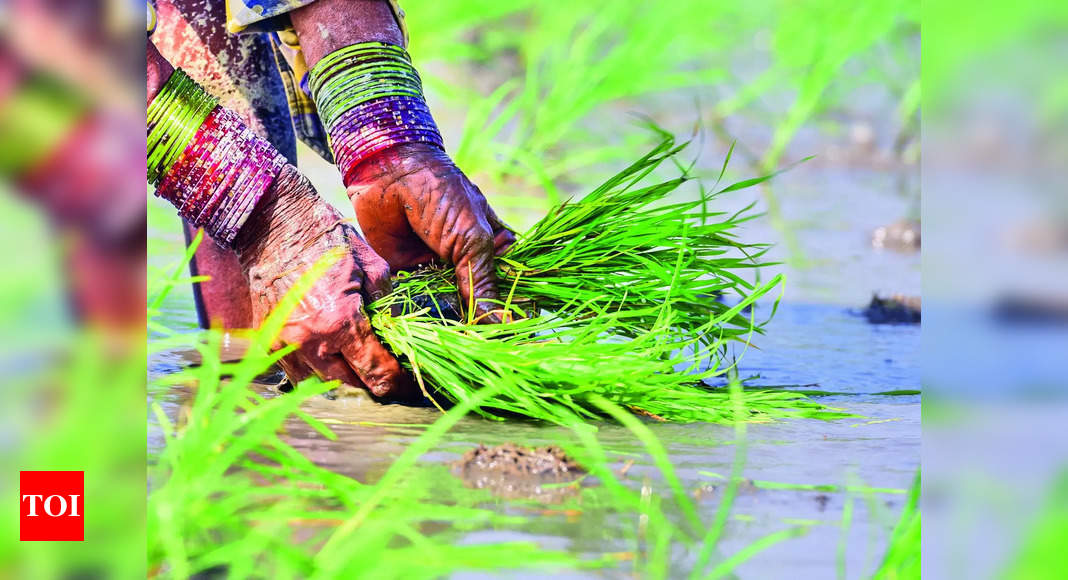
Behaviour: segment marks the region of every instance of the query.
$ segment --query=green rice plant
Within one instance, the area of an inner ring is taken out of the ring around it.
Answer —
[[[219,358],[222,337],[216,332],[205,333],[195,346],[203,358],[200,366],[182,371],[181,378],[196,382],[195,392],[179,423],[172,422],[158,402],[152,404],[153,414],[165,443],[149,470],[147,558],[151,576],[183,578],[196,574],[223,574],[229,577],[331,577],[376,572],[387,577],[434,578],[461,570],[495,570],[508,568],[583,567],[602,565],[596,558],[583,560],[561,552],[545,551],[529,541],[470,546],[457,542],[466,531],[482,525],[503,526],[523,521],[475,506],[485,496],[474,492],[445,503],[449,485],[412,481],[397,486],[396,478],[411,474],[412,462],[396,462],[392,475],[372,485],[321,468],[282,439],[284,421],[294,417],[306,422],[328,439],[336,438],[323,424],[299,410],[300,404],[336,385],[312,379],[302,382],[292,396],[266,398],[250,388],[250,382],[288,351],[269,352],[267,347],[302,294],[338,257],[333,256],[319,262],[303,276],[255,335],[249,353],[238,363],[222,363]],[[440,422],[443,428],[470,411],[461,405]],[[442,428],[426,433],[411,449],[433,444]],[[447,530],[431,536],[422,529],[429,523]],[[341,525],[355,515],[361,517],[358,525]],[[342,543],[346,549],[329,549]]]
[[[878,579],[893,580],[921,578],[921,552],[922,516],[920,507],[921,483],[921,475],[918,470],[909,494],[908,498],[899,520],[893,530],[889,544],[883,560],[872,578]]]
[[[832,418],[845,416],[806,399],[803,394],[771,390],[745,392],[745,416],[733,412],[724,391],[709,388],[700,382],[724,374],[734,367],[724,363],[728,342],[748,343],[749,337],[763,328],[753,320],[753,304],[781,284],[781,275],[763,283],[750,283],[744,273],[762,265],[759,260],[766,247],[737,241],[734,230],[751,216],[746,210],[729,216],[707,210],[718,195],[750,187],[769,177],[745,180],[688,202],[660,203],[689,178],[680,164],[681,177],[643,186],[643,180],[685,148],[667,134],[655,149],[577,202],[564,202],[531,228],[497,263],[505,309],[521,310],[515,304],[532,304],[530,316],[505,324],[476,324],[469,304],[461,321],[442,320],[418,305],[421,297],[455,294],[454,271],[442,267],[401,278],[393,294],[375,303],[372,323],[380,336],[398,353],[404,355],[424,393],[437,404],[466,401],[487,384],[498,389],[477,411],[489,418],[512,414],[562,423],[575,416],[592,420],[604,416],[592,402],[602,397],[637,413],[661,420],[730,422],[794,416]],[[726,293],[741,299],[731,306],[716,299]],[[396,306],[414,313],[395,317]]]
[[[674,549],[699,547],[705,530],[693,500],[687,496],[664,448],[649,429],[619,405],[595,393],[589,397],[591,407],[620,422],[644,444],[672,492],[662,499],[630,488],[612,470],[593,426],[578,415],[557,414],[579,437],[584,463],[604,485],[583,493],[583,499],[613,514],[640,513],[633,553],[620,553],[613,542],[581,555],[543,549],[531,541],[472,544],[462,541],[467,531],[527,526],[531,516],[509,515],[483,507],[487,498],[483,490],[465,490],[456,479],[440,477],[440,470],[422,470],[417,462],[459,421],[497,395],[504,385],[489,385],[450,410],[412,442],[378,481],[363,483],[318,466],[284,441],[285,421],[303,420],[330,441],[335,437],[322,423],[299,410],[303,402],[335,385],[310,378],[284,397],[263,397],[249,383],[287,351],[268,352],[278,328],[308,286],[332,264],[330,256],[306,273],[252,338],[253,345],[239,363],[224,363],[219,360],[221,337],[216,331],[184,338],[198,349],[203,363],[171,377],[196,384],[190,402],[173,422],[157,401],[151,410],[165,442],[150,462],[147,537],[149,575],[180,578],[202,573],[233,577],[326,578],[344,575],[419,578],[439,577],[464,570],[579,569],[629,564],[646,577],[668,577]],[[714,567],[726,572],[771,542],[764,542]],[[183,283],[180,264],[152,304],[159,305],[170,286]],[[735,380],[730,391],[739,414],[744,414],[741,389]],[[157,332],[171,337],[172,349],[182,335],[169,335],[157,325]],[[683,513],[680,523],[668,514]]]
[[[502,292],[514,301],[561,314],[579,306],[624,308],[636,311],[630,318],[639,330],[651,327],[661,315],[655,308],[669,302],[679,317],[676,328],[689,333],[708,324],[711,318],[720,317],[720,337],[738,340],[755,330],[741,308],[721,303],[717,298],[728,293],[739,297],[746,305],[769,292],[782,281],[779,277],[760,285],[750,282],[746,273],[767,265],[759,261],[769,246],[738,241],[737,228],[758,215],[751,212],[752,205],[732,215],[707,210],[721,195],[757,184],[770,177],[746,180],[712,192],[702,191],[698,199],[664,204],[677,188],[691,179],[680,165],[681,176],[644,186],[641,182],[667,161],[674,161],[687,144],[676,145],[672,136],[662,133],[662,140],[655,148],[581,199],[560,204],[527,231],[497,263]],[[429,269],[401,279],[396,292],[377,308],[398,303],[411,304],[416,295],[456,294],[453,269]],[[634,335],[630,329],[622,329],[624,335]]]
[[[696,353],[686,353],[694,341],[674,342],[669,319],[632,339],[606,340],[607,333],[626,324],[621,313],[606,312],[598,316],[581,320],[542,317],[517,321],[507,325],[480,325],[453,323],[420,316],[391,317],[379,315],[374,318],[375,329],[394,350],[403,355],[427,396],[440,405],[467,401],[487,384],[499,387],[476,411],[484,416],[501,419],[512,414],[564,424],[574,416],[597,420],[604,416],[591,402],[601,396],[638,414],[661,420],[724,422],[792,417],[836,418],[848,415],[825,407],[798,394],[779,391],[746,391],[746,413],[739,415],[728,406],[725,392],[702,385],[699,380],[722,374],[723,370],[712,367],[702,370],[697,367],[709,352],[699,347]],[[626,313],[641,316],[642,310]]]

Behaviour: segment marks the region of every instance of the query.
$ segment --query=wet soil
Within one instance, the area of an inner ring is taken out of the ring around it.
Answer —
[[[462,458],[453,464],[454,472],[464,474],[477,471],[497,473],[506,476],[520,478],[533,478],[556,481],[573,478],[584,474],[585,470],[569,457],[558,446],[550,446],[531,448],[520,446],[513,443],[505,443],[491,448],[482,444],[464,454]]]
[[[505,443],[491,447],[481,444],[465,453],[460,459],[452,463],[452,473],[461,479],[468,488],[488,490],[499,498],[536,500],[545,503],[559,503],[576,495],[581,486],[544,486],[551,483],[578,482],[587,472],[557,446],[525,447],[512,443]]]
[[[869,322],[875,324],[919,324],[921,320],[921,298],[917,296],[907,296],[896,294],[884,298],[876,294],[872,298],[870,303],[862,312]]]

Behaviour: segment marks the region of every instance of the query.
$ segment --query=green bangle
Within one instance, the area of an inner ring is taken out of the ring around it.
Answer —
[[[444,149],[443,141],[423,98],[421,79],[403,48],[379,42],[369,42],[344,47],[322,58],[309,72],[308,84],[327,134],[336,164],[342,173],[344,183],[350,184],[354,178],[354,170],[362,161],[390,148],[405,143],[422,143]]]
[[[406,51],[398,46],[377,42],[368,42],[345,47],[327,55],[316,64],[309,73],[309,87],[314,97],[320,118],[328,131],[345,112],[373,100],[385,97],[410,97],[423,99],[421,80]]]
[[[150,183],[157,185],[192,140],[197,130],[217,104],[217,99],[210,95],[192,79],[180,69],[175,70],[148,107],[147,114],[148,135],[147,140],[147,175]]]

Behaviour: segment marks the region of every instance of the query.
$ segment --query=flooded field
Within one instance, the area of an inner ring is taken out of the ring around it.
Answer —
[[[760,349],[747,353],[743,370],[761,374],[753,383],[841,392],[820,400],[863,417],[833,421],[800,420],[748,426],[744,478],[761,482],[889,488],[897,493],[874,493],[741,487],[721,549],[728,554],[794,522],[812,526],[806,535],[775,545],[739,568],[740,577],[769,577],[787,567],[800,577],[820,577],[841,558],[850,577],[867,577],[879,560],[920,462],[920,395],[876,395],[871,393],[919,388],[918,369],[914,354],[919,338],[917,326],[874,327],[839,306],[786,304],[782,306]],[[300,420],[290,420],[285,439],[321,465],[363,481],[374,481],[426,426],[441,415],[436,409],[377,404],[364,395],[330,399],[319,396],[303,408],[329,425],[339,438],[330,442]],[[621,535],[619,528],[635,526],[634,516],[598,512],[596,505],[576,513],[554,506],[562,499],[533,493],[532,500],[514,505],[503,498],[490,503],[495,509],[532,515],[527,532],[484,530],[470,534],[466,541],[534,540],[548,548],[597,551],[627,550],[625,545],[612,545]],[[725,479],[731,472],[738,442],[731,427],[699,424],[681,425],[653,423],[649,426],[665,446],[686,489],[700,498],[698,504],[709,520],[714,515]],[[468,417],[451,430],[445,442],[424,457],[427,477],[454,477],[445,466],[476,445],[510,442],[537,445],[566,442],[570,434],[567,429],[520,421],[501,423]],[[651,459],[631,433],[620,426],[601,425],[597,437],[621,467],[630,464],[625,476],[634,486],[648,485],[659,494],[667,492]],[[173,353],[152,362],[156,373],[188,362],[188,355]],[[189,393],[182,388],[160,397],[174,417]],[[843,510],[851,503],[851,523],[842,531]],[[673,569],[682,574],[689,563],[679,560]],[[157,431],[149,451],[161,445]]]
[[[764,162],[782,168],[813,155],[763,186],[723,195],[710,210],[733,213],[752,203],[767,216],[746,223],[738,233],[743,243],[772,243],[760,280],[784,273],[783,293],[774,318],[748,348],[730,347],[746,388],[796,391],[855,416],[835,420],[793,419],[740,426],[642,421],[665,451],[672,472],[633,429],[607,422],[597,424],[593,443],[567,428],[519,419],[498,422],[467,415],[440,437],[402,478],[403,484],[427,488],[445,504],[475,505],[514,520],[449,528],[446,540],[457,547],[523,540],[588,559],[608,556],[614,563],[607,570],[553,569],[553,576],[625,577],[633,560],[666,558],[670,576],[685,576],[711,563],[740,577],[853,578],[869,578],[882,561],[920,466],[920,414],[919,324],[871,324],[861,313],[875,295],[920,296],[919,187],[915,134],[900,117],[900,87],[865,86],[801,123],[777,151],[778,127],[770,119],[788,113],[790,100],[772,91],[760,107],[728,107],[717,84],[706,79],[672,91],[613,100],[587,110],[552,91],[541,101],[521,92],[515,97],[520,114],[493,127],[518,131],[518,148],[538,159],[510,157],[506,137],[477,129],[492,118],[490,100],[465,101],[465,89],[486,95],[530,63],[504,50],[486,62],[432,63],[429,100],[449,148],[507,223],[522,232],[557,201],[586,192],[646,151],[650,134],[635,121],[646,119],[684,139],[695,136],[684,158],[698,160],[693,173],[707,184],[716,180],[732,142],[737,142],[725,183],[765,174]],[[336,434],[333,441],[297,417],[288,419],[281,438],[318,465],[370,485],[389,476],[391,465],[442,416],[437,408],[379,404],[357,391],[309,398],[301,408]],[[592,474],[573,481],[533,482],[514,477],[472,476],[454,463],[475,447],[511,443],[526,447],[557,445],[581,464],[592,456],[591,445],[603,447],[605,465],[638,499],[632,510],[620,507],[613,482]],[[150,263],[162,267],[176,260],[182,239],[176,225],[158,205],[150,210]],[[302,148],[299,163],[321,194],[348,216],[353,214],[334,168]],[[196,332],[190,291],[183,286],[165,300],[158,321],[169,328]],[[694,518],[706,525],[725,517],[725,527],[711,543],[683,535],[659,541],[656,519],[658,512],[684,530]],[[150,402],[158,402],[170,420],[181,420],[193,397],[193,384],[150,388]],[[151,383],[200,360],[188,348],[155,353],[148,364]],[[727,75],[734,84],[749,82],[767,63],[743,44]],[[626,71],[598,61],[592,54],[570,58],[625,86]],[[541,73],[565,75],[569,60],[548,50]],[[150,415],[149,462],[165,447],[158,420]],[[918,48],[918,36],[906,36],[892,59],[904,59]],[[275,390],[279,376],[270,376],[255,387],[268,398],[285,397]],[[759,320],[771,313],[775,297],[766,297],[755,308]],[[694,501],[696,515],[680,507],[679,492]],[[242,349],[236,339],[224,357],[238,358]],[[697,191],[683,188],[674,194],[681,201]],[[842,74],[860,73],[872,63],[861,63]],[[759,33],[745,41],[767,48]],[[540,571],[516,573],[520,577],[544,577]],[[438,94],[443,79],[456,85]]]

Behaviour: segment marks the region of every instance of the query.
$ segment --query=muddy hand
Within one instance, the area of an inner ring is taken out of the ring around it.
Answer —
[[[455,266],[458,287],[465,306],[474,303],[476,316],[483,321],[497,321],[501,319],[496,312],[498,296],[494,257],[504,253],[515,240],[513,233],[501,223],[481,192],[456,166],[444,152],[434,146],[422,144],[405,144],[390,149],[360,164],[350,175],[348,194],[356,209],[359,222],[368,242],[396,270],[407,269],[431,262],[436,258]]]
[[[249,281],[255,321],[258,327],[303,273],[317,261],[333,252],[341,257],[309,290],[285,323],[279,338],[279,343],[300,345],[297,350],[283,359],[283,367],[294,384],[314,373],[325,380],[337,379],[350,384],[364,386],[377,396],[407,399],[415,394],[414,385],[397,361],[375,336],[363,306],[391,291],[389,266],[360,237],[336,210],[319,197],[306,179],[294,167],[287,165],[264,200],[260,202],[235,241],[235,246]]]

